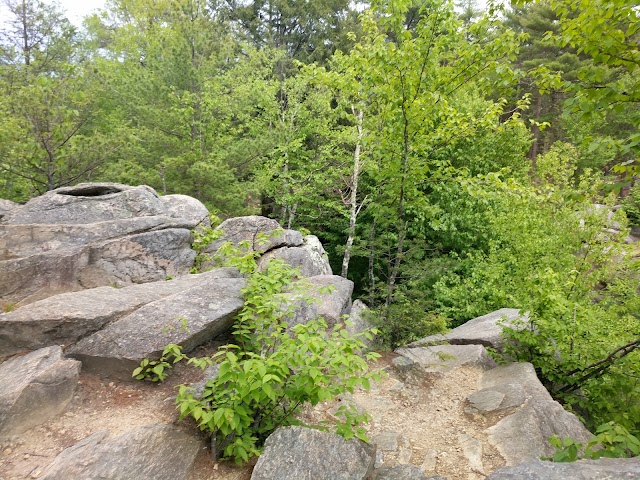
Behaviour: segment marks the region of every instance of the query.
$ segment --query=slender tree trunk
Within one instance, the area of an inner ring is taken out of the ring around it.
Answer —
[[[368,274],[370,290],[369,304],[370,306],[374,305],[375,295],[375,287],[376,285],[374,269],[375,263],[375,243],[376,221],[374,218],[371,228],[370,232],[369,245],[370,245],[369,252],[369,257]]]
[[[55,162],[53,156],[51,152],[47,151],[48,155],[47,166],[47,191],[54,190],[56,188],[55,179]]]
[[[22,33],[23,47],[23,54],[25,65],[28,66],[30,65],[30,49],[28,32],[27,17],[27,7],[26,0],[22,0],[22,25],[23,29]]]
[[[285,160],[283,168],[283,195],[282,204],[280,212],[280,221],[281,225],[285,225],[286,223],[288,207],[286,199],[286,195],[288,190],[288,182],[286,178],[288,174],[288,161],[286,157],[287,154],[285,152]]]
[[[291,229],[295,216],[297,208],[297,204],[293,204],[291,208],[289,209],[288,210],[289,214],[287,224],[287,229]]]
[[[406,179],[408,171],[409,155],[409,140],[408,121],[406,117],[405,118],[403,137],[402,172],[398,204],[397,221],[397,225],[398,238],[395,256],[392,260],[389,278],[387,284],[388,289],[385,304],[385,308],[389,306],[392,300],[396,282],[404,252],[404,242],[406,235],[405,208],[405,191]]]
[[[540,139],[541,134],[539,126],[535,123],[532,127],[532,133],[534,137],[534,140],[530,149],[529,153],[529,157],[531,161],[532,165],[532,172],[536,173],[535,172],[537,167],[536,163],[536,159],[539,153]],[[542,94],[538,94],[536,102],[536,106],[534,112],[535,117],[536,121],[539,120],[542,110]]]
[[[352,113],[356,116],[357,138],[354,154],[354,160],[351,183],[350,208],[350,215],[348,237],[346,242],[342,265],[341,276],[347,278],[350,259],[355,233],[356,223],[359,210],[357,202],[358,183],[361,169],[360,158],[362,137],[363,135],[363,121],[364,111],[360,110],[357,114],[355,109],[352,105]]]

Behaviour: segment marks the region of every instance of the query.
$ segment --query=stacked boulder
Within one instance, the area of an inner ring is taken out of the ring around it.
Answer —
[[[229,330],[243,303],[241,291],[247,281],[235,268],[210,268],[203,273],[190,274],[197,253],[191,249],[192,230],[210,225],[206,207],[193,198],[182,195],[160,196],[148,186],[135,187],[111,183],[98,183],[56,189],[21,205],[4,200],[0,202],[0,357],[0,383],[7,387],[0,394],[0,436],[12,436],[60,414],[72,398],[78,382],[80,369],[116,380],[130,380],[132,370],[145,358],[158,359],[167,343],[180,344],[186,352]],[[249,239],[251,249],[261,253],[260,268],[264,268],[269,258],[280,258],[298,268],[300,278],[311,295],[317,295],[320,301],[309,306],[292,293],[290,300],[297,310],[292,321],[298,324],[319,315],[332,325],[351,309],[352,282],[332,275],[327,256],[317,238],[292,230],[282,230],[276,221],[263,217],[250,216],[226,220],[218,229],[225,231],[222,238],[207,248],[213,254],[225,240],[237,245]],[[333,286],[333,293],[328,293],[325,286]]]
[[[104,286],[120,287],[132,284],[153,282],[189,273],[196,253],[190,247],[192,229],[209,221],[206,207],[193,198],[181,195],[158,196],[154,190],[145,186],[134,187],[109,183],[97,184],[85,184],[57,189],[32,199],[24,205],[0,205],[0,300],[6,309],[24,305],[60,293]]]

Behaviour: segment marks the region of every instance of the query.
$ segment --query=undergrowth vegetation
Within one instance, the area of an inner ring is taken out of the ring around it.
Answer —
[[[200,428],[212,435],[212,447],[216,456],[234,459],[239,463],[259,454],[263,442],[277,427],[301,424],[296,416],[305,405],[316,405],[359,387],[368,390],[372,382],[380,377],[380,372],[370,370],[367,362],[378,357],[376,353],[366,353],[365,340],[371,340],[376,331],[371,330],[351,335],[342,322],[330,328],[320,317],[303,324],[289,324],[296,308],[303,302],[309,303],[317,301],[308,295],[304,280],[297,279],[297,270],[280,260],[270,260],[263,269],[257,269],[256,254],[246,241],[237,247],[227,242],[217,251],[218,260],[229,266],[236,267],[248,277],[243,292],[244,306],[236,319],[233,330],[236,343],[226,345],[209,358],[187,357],[179,345],[168,345],[158,361],[145,360],[133,373],[134,378],[162,381],[175,363],[182,360],[201,368],[216,366],[216,372],[200,392],[187,385],[180,385],[176,401],[181,418],[192,417]],[[315,428],[330,429],[348,439],[354,437],[368,441],[363,424],[368,421],[368,416],[345,404],[336,412],[337,421],[332,424],[314,425]],[[219,236],[203,232],[203,239]],[[267,241],[262,235],[257,241]]]

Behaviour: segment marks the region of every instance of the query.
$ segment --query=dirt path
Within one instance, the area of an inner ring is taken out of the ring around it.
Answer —
[[[411,378],[403,382],[388,364],[394,355],[386,355],[379,363],[391,373],[369,392],[358,392],[352,396],[355,403],[373,416],[369,429],[369,437],[378,444],[377,466],[409,463],[421,466],[426,473],[444,475],[450,480],[478,480],[505,463],[485,440],[482,427],[464,414],[464,398],[477,389],[481,373],[480,368],[464,367],[449,372]],[[136,382],[117,383],[94,375],[82,374],[79,387],[73,400],[63,415],[10,441],[0,442],[0,480],[37,479],[59,453],[89,435],[107,429],[116,434],[141,426],[154,423],[176,423],[192,433],[196,426],[187,422],[179,423],[174,404],[175,388],[179,383],[197,381],[200,373],[179,365],[174,374],[163,384]],[[189,480],[250,480],[252,465],[238,467],[229,462],[213,463],[203,440],[203,447]],[[319,420],[329,418],[337,406],[336,402],[319,406],[311,412],[309,419]]]
[[[441,475],[450,480],[480,480],[505,463],[497,451],[488,443],[484,432],[486,426],[464,413],[466,397],[477,390],[483,370],[479,367],[469,366],[461,367],[445,373],[422,374],[401,378],[398,371],[390,365],[395,354],[387,354],[380,362],[380,367],[387,371],[387,377],[368,392],[359,391],[341,401],[354,402],[359,409],[367,411],[373,418],[368,428],[369,437],[377,446],[376,466],[404,464],[412,464],[420,467],[428,475]],[[305,416],[308,421],[330,419],[339,405],[334,402],[322,404]]]

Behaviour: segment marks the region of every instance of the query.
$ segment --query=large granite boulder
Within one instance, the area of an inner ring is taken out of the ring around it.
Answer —
[[[77,444],[62,451],[39,478],[45,480],[96,479],[131,480],[187,480],[201,444],[196,438],[183,432],[172,425],[163,425],[159,424],[141,427],[118,436],[110,435],[108,431],[100,431],[84,439]]]
[[[581,460],[571,463],[559,463],[537,460],[515,466],[502,468],[497,470],[486,478],[489,480],[635,480],[640,479],[640,457],[620,459],[603,458],[596,460]]]
[[[24,356],[14,358],[0,364],[0,433],[0,437],[18,434],[53,418],[62,412],[72,398],[79,379],[80,362],[63,358],[61,347],[55,346],[38,350]]]
[[[90,183],[67,187],[63,187],[48,192],[38,197],[33,198],[13,214],[9,222],[11,224],[83,224],[146,216],[162,215],[167,213],[167,209],[158,195],[152,188],[145,186],[135,187],[111,183]]]
[[[483,345],[487,347],[500,348],[503,340],[502,335],[503,326],[508,326],[514,328],[518,328],[522,326],[517,323],[521,320],[526,320],[527,316],[520,314],[518,309],[504,308],[483,316],[472,319],[460,326],[455,328],[448,333],[432,335],[412,343],[408,346],[419,346],[434,345],[442,343],[448,343],[454,345]]]
[[[241,291],[245,284],[245,279],[230,277],[226,268],[221,275],[202,275],[202,281],[189,288],[147,304],[127,315],[110,323],[102,329],[82,339],[68,350],[69,355],[82,361],[85,369],[108,376],[129,379],[133,370],[145,358],[155,359],[159,358],[165,346],[170,343],[181,345],[186,352],[229,329],[233,323],[233,319],[243,306]]]
[[[163,281],[131,286],[123,288],[103,287],[76,292],[65,293],[48,298],[0,315],[0,357],[27,350],[31,350],[50,345],[70,345],[82,338],[99,330],[111,322],[125,317],[143,306],[161,299],[172,296],[196,286],[204,284],[209,285],[209,280],[225,278],[240,278],[239,272],[234,269],[217,269],[198,275],[186,275],[170,281]],[[181,301],[178,296],[175,301]]]
[[[253,471],[251,480],[298,480],[303,479],[326,480],[364,480],[369,478],[373,471],[375,456],[375,448],[358,440],[347,440],[335,434],[302,427],[292,426],[277,429],[266,441],[264,452],[260,457]]]
[[[0,300],[20,306],[60,293],[110,285],[117,286],[154,281],[188,273],[196,255],[191,249],[191,229],[208,221],[206,207],[196,200],[182,195],[168,196],[166,200],[148,186],[133,187],[116,184],[98,184],[85,184],[57,189],[30,200],[27,204],[12,209],[0,226]]]
[[[261,257],[259,261],[259,268],[264,269],[267,263],[272,259],[280,259],[297,269],[301,277],[312,277],[322,275],[332,275],[332,271],[328,261],[328,257],[318,238],[312,235],[308,235],[304,237],[302,246],[287,246],[275,249],[268,252]]]
[[[293,309],[293,313],[287,322],[291,326],[306,323],[317,317],[323,318],[330,328],[342,321],[342,316],[349,313],[352,305],[351,298],[353,290],[353,282],[342,277],[334,275],[321,275],[302,279],[295,283],[294,291],[285,295],[285,302],[289,308]],[[309,298],[315,300],[310,303],[305,299]]]
[[[201,202],[194,198],[186,195],[173,194],[160,197],[166,209],[166,214],[170,217],[181,222],[187,221],[194,228],[198,226],[203,227],[210,227],[211,223],[209,217],[209,213],[206,207]]]
[[[566,411],[558,402],[554,401],[537,377],[533,366],[529,363],[512,363],[484,372],[481,382],[481,389],[468,399],[467,413],[478,413],[490,418],[494,414],[509,414],[487,429],[488,440],[500,453],[509,466],[534,460],[543,456],[552,456],[555,450],[547,441],[551,436],[570,437],[583,444],[588,443],[593,437],[575,415]]]
[[[298,269],[301,277],[307,277],[332,274],[327,255],[317,237],[309,234],[303,238],[300,232],[293,230],[282,229],[277,221],[261,216],[247,216],[227,219],[215,229],[222,232],[220,238],[212,242],[204,249],[204,253],[211,256],[215,255],[224,243],[229,242],[236,246],[243,244],[251,251],[257,252],[261,255],[258,261],[258,267],[263,270],[271,259],[280,259]],[[205,268],[216,265],[216,259],[211,259],[202,263]]]

